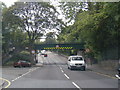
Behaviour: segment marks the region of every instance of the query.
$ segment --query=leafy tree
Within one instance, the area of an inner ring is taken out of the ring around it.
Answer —
[[[21,3],[23,2],[19,3],[21,2],[17,3],[13,6],[12,5],[14,15],[18,16],[19,17],[20,17],[23,22],[21,26],[22,30],[26,32],[27,32],[29,41],[29,45],[31,49],[32,48],[35,40],[44,35],[47,31],[48,30],[52,30],[54,28],[58,29],[58,31],[61,26],[61,23],[59,22],[60,20],[59,21],[57,17],[58,13],[57,11],[56,13],[56,9],[48,3],[46,2],[31,2]]]
[[[2,46],[3,54],[9,54],[9,49],[13,47],[13,46],[17,48],[15,49],[21,48],[19,47],[23,46],[23,42],[26,38],[26,37],[25,33],[22,32],[19,25],[21,24],[21,21],[19,17],[12,14],[12,12],[11,8],[4,7],[2,11],[2,17],[3,15],[2,22]]]
[[[56,43],[55,32],[49,32],[48,34],[47,32],[46,39],[45,43],[48,44],[55,44]]]
[[[66,25],[67,25],[74,22],[75,18],[77,14],[77,13],[82,11],[81,8],[82,10],[85,6],[85,3],[79,2],[80,3],[76,2],[60,2],[60,5],[59,6],[63,15],[65,16],[66,21],[64,21]]]
[[[70,41],[82,42],[86,42],[85,47],[90,49],[89,55],[95,58],[100,60],[100,59],[104,60],[111,59],[118,59],[118,52],[116,48],[118,48],[118,43],[119,39],[118,39],[120,36],[118,32],[119,32],[120,28],[119,22],[120,18],[119,9],[120,3],[94,3],[96,2],[92,3],[91,2],[87,4],[86,4],[88,8],[86,11],[84,11],[77,13],[74,24],[63,29],[60,35],[58,40],[61,41],[63,41],[60,39],[63,39],[65,43],[65,41],[71,42]],[[114,52],[114,54],[111,53]],[[89,4],[91,5],[88,5]]]

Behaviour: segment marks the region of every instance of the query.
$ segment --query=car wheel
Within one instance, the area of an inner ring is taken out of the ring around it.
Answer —
[[[84,71],[86,71],[86,67],[85,66],[81,69]]]
[[[70,70],[72,70],[72,67],[70,65]]]
[[[71,69],[69,67],[68,65],[68,69]]]
[[[19,65],[19,68],[23,67],[21,66],[23,65]]]

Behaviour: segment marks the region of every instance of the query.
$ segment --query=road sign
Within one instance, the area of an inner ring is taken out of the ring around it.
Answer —
[[[49,49],[68,49],[72,47],[72,49],[74,49],[85,50],[84,43],[77,43],[79,44],[75,43],[75,44],[70,43],[67,43],[63,44],[35,44],[35,49],[38,50]],[[64,48],[62,48],[62,47],[63,47]]]
[[[35,50],[32,50],[31,53],[34,54],[35,54]]]
[[[56,48],[59,48],[59,45],[56,45]]]
[[[69,49],[73,49],[73,47],[46,47],[42,49],[49,49],[47,50],[52,49],[67,49],[65,50]]]

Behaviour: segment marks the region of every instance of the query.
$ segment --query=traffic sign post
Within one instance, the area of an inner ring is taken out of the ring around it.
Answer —
[[[58,51],[59,45],[56,45],[57,52],[58,54]]]
[[[35,50],[32,50],[31,53],[34,54],[35,54]]]

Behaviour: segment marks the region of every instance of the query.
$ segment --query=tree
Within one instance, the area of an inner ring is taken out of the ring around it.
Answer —
[[[26,38],[26,34],[25,33],[21,31],[20,27],[21,23],[21,19],[17,16],[13,15],[12,12],[11,8],[8,8],[4,6],[3,10],[2,11],[2,48],[3,54],[9,54],[9,49],[13,47],[15,47],[18,51],[18,48],[22,47],[23,45],[24,47],[24,43],[23,42]]]
[[[79,2],[60,2],[60,5],[59,6],[63,15],[64,15],[66,20],[64,21],[66,25],[70,25],[68,24],[73,23],[78,12],[81,12],[84,7],[85,9],[86,4],[85,6],[85,3]]]
[[[33,48],[34,41],[45,34],[47,31],[48,30],[52,30],[54,28],[58,29],[58,31],[61,26],[61,23],[59,22],[60,20],[59,21],[57,17],[58,13],[57,11],[56,13],[56,9],[48,3],[46,2],[28,2],[24,3],[22,2],[20,3],[21,2],[17,3],[13,6],[12,5],[13,10],[13,14],[19,17],[20,17],[23,22],[21,26],[22,30],[25,32],[27,32],[29,40],[29,44],[30,48]]]
[[[49,32],[48,34],[47,32],[46,39],[45,43],[48,44],[55,44],[56,43],[55,32]]]
[[[65,28],[64,28],[59,37],[61,39],[62,37],[64,41],[69,41],[86,42],[85,47],[90,49],[89,55],[90,55],[98,60],[116,59],[118,59],[118,47],[119,37],[120,37],[119,33],[118,33],[120,29],[119,24],[120,20],[119,9],[120,3],[97,3],[93,2],[95,3],[89,3],[90,5],[88,10],[77,13],[76,17],[75,22],[74,24]],[[114,54],[112,53],[113,51],[114,53]]]

